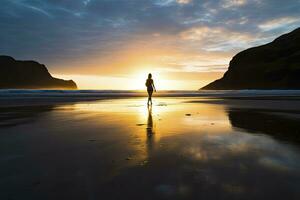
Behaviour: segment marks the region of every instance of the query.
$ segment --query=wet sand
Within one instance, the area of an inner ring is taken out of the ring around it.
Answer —
[[[145,97],[123,98],[81,99],[69,101],[47,99],[43,102],[36,100],[4,102],[0,103],[0,199],[150,199],[265,199],[300,199],[300,103],[295,99],[240,99],[185,97],[180,98],[157,97],[152,107],[147,109]]]

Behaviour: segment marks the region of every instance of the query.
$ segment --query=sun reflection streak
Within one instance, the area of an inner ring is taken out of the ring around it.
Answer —
[[[173,137],[173,136],[188,132],[197,137],[203,135],[204,137],[214,141],[218,141],[219,136],[230,133],[232,131],[224,111],[224,107],[215,105],[186,103],[184,99],[164,98],[159,97],[155,98],[152,107],[147,107],[147,97],[139,98],[115,99],[94,101],[74,104],[71,108],[78,113],[75,117],[81,121],[88,121],[93,126],[99,126],[100,123],[108,127],[109,130],[114,129],[119,130],[121,135],[117,137],[127,137],[126,141],[126,145],[134,154],[134,161],[131,161],[132,165],[140,164],[143,165],[147,163],[155,153],[158,150],[163,146],[165,138]],[[190,153],[195,155],[195,159],[204,159],[207,157],[204,152],[192,151]],[[128,157],[131,160],[132,154]]]

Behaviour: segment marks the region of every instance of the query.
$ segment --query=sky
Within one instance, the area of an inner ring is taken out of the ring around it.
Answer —
[[[150,71],[153,75],[154,81],[158,90],[195,90],[216,79],[221,77],[228,67],[228,63],[235,54],[247,48],[267,43],[284,33],[289,32],[300,26],[300,0],[136,0],[0,0],[0,54],[11,56],[19,60],[35,60],[46,65],[53,76],[68,79],[73,79],[81,89],[144,89],[145,79]]]

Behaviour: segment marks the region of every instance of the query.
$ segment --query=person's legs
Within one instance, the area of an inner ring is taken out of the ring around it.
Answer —
[[[151,91],[147,90],[148,94],[148,99],[147,103],[149,106],[150,98],[150,92]]]
[[[153,90],[147,90],[148,94],[148,103],[146,104],[149,104],[151,102],[152,105],[152,96]]]
[[[150,100],[152,106],[152,98],[153,90],[151,90],[150,95]]]

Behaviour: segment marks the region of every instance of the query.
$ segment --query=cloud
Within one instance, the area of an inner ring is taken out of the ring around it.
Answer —
[[[218,65],[194,65],[190,65],[187,63],[182,63],[184,64],[180,64],[175,67],[173,66],[175,65],[170,65],[173,67],[169,67],[159,68],[158,70],[161,72],[198,72],[223,72],[227,70],[228,64]],[[180,68],[177,67],[179,66]]]
[[[226,51],[244,47],[249,46],[256,40],[255,35],[247,33],[244,33],[233,31],[228,30],[221,27],[213,27],[215,28],[207,27],[195,27],[181,33],[181,35],[182,39],[194,42],[198,42],[199,46],[202,46],[202,49],[208,51]]]
[[[300,26],[300,18],[298,17],[282,17],[280,18],[269,20],[257,26],[262,30],[264,31],[268,31],[276,29],[283,28],[289,26],[294,26],[296,28],[298,26]]]
[[[48,17],[54,17],[51,14],[44,9],[40,7],[34,5],[28,4],[24,3],[26,2],[20,1],[12,1],[12,5],[13,4],[17,7],[21,7],[21,11],[23,7],[26,11],[27,10],[40,14],[41,14]]]
[[[52,0],[37,1],[33,0],[2,0],[0,8],[0,22],[1,26],[0,39],[0,53],[10,55],[20,59],[34,59],[46,64],[57,73],[62,72],[69,73],[73,72],[75,67],[80,65],[83,72],[90,71],[90,73],[106,73],[107,68],[116,67],[115,71],[122,71],[123,62],[130,52],[131,63],[127,67],[136,66],[144,62],[159,64],[160,67],[171,68],[175,70],[200,71],[206,70],[210,71],[221,70],[218,65],[225,65],[232,56],[239,51],[251,46],[265,43],[286,32],[290,31],[299,24],[300,14],[299,0],[266,0],[262,1],[256,0],[135,0],[128,1],[122,0],[74,0],[70,1]],[[86,70],[91,62],[95,70]],[[170,61],[161,59],[165,56],[174,58]],[[171,63],[178,63],[177,67]],[[136,53],[139,57],[133,58]]]
[[[156,0],[155,3],[156,5],[163,6],[169,6],[178,4],[181,5],[188,4],[192,2],[192,0]]]
[[[90,2],[91,0],[83,0],[83,3],[86,7]]]
[[[42,9],[34,6],[27,5],[23,5],[23,6],[36,12],[40,13],[49,17],[51,17],[53,16],[49,14],[49,13]]]
[[[192,0],[175,0],[178,2],[176,3],[183,4],[188,4],[192,2]]]
[[[223,8],[227,8],[236,7],[243,6],[247,4],[247,0],[223,0]]]

